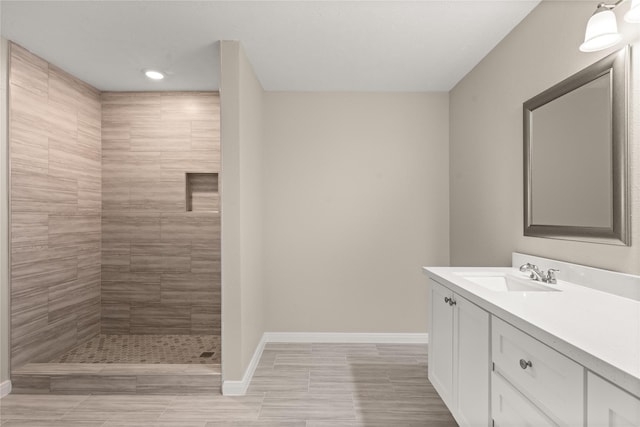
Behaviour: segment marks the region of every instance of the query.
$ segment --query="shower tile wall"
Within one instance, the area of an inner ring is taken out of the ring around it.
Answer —
[[[220,164],[219,115],[219,95],[211,92],[147,92],[143,93],[102,93],[102,163],[103,167],[102,264],[102,334],[220,334],[220,210],[187,211],[185,173],[218,173]]]
[[[11,44],[9,74],[9,132],[11,192],[11,337],[12,369],[29,362],[42,362],[100,333],[101,175],[101,105],[99,92],[95,89],[15,44]]]

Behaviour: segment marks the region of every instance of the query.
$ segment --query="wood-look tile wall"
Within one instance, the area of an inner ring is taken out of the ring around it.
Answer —
[[[9,132],[11,195],[11,338],[12,369],[29,362],[43,362],[100,332],[101,219],[101,110],[100,93],[95,89],[15,44],[11,44],[9,74]]]
[[[143,93],[102,93],[102,164],[103,168],[102,257],[102,332],[119,334],[220,334],[220,214],[215,210],[187,212],[186,173],[218,173],[220,164],[219,123],[219,95],[211,92],[147,92]]]

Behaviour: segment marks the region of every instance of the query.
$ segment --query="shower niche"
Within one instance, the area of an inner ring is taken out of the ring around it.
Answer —
[[[186,212],[208,212],[219,213],[219,209],[220,203],[218,187],[218,173],[186,173]]]

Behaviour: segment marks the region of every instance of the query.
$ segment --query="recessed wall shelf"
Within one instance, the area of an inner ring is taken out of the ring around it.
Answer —
[[[219,212],[218,173],[186,173],[186,211],[215,212]]]

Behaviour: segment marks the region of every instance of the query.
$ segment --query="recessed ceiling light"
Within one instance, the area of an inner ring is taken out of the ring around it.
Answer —
[[[152,70],[145,70],[144,73],[149,79],[156,80],[161,80],[164,78],[164,74],[158,71]]]

